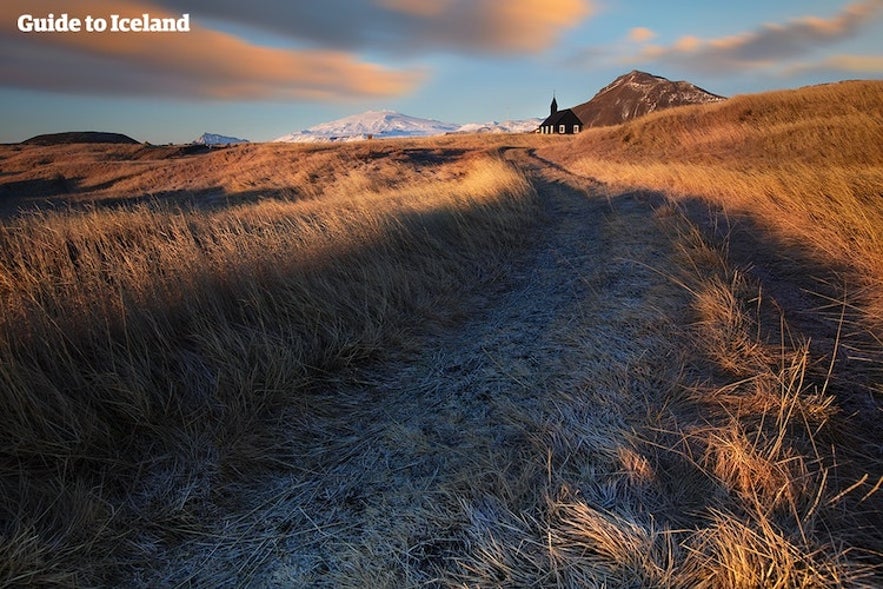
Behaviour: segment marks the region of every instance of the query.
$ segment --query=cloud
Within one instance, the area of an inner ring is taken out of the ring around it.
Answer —
[[[330,99],[396,96],[412,90],[423,78],[422,72],[411,70],[400,71],[360,60],[352,54],[332,49],[293,50],[254,45],[236,36],[202,27],[191,15],[191,32],[135,34],[117,33],[20,33],[15,26],[18,15],[25,12],[39,16],[59,11],[52,1],[33,0],[17,8],[5,3],[0,9],[0,50],[4,56],[0,71],[2,86],[85,94],[159,96],[227,100],[256,99]],[[150,4],[126,0],[114,3],[113,13],[136,16],[146,12],[159,17],[181,15],[166,12]],[[98,0],[79,2],[69,15],[108,15],[107,4]]]
[[[426,18],[437,17],[444,13],[451,1],[452,0],[378,0],[379,5],[393,11],[417,16]]]
[[[878,74],[883,74],[883,56],[857,55],[842,54],[829,57],[821,61],[812,63],[798,63],[787,68],[784,73],[788,75],[805,74],[826,74],[832,72],[849,72],[857,75]]]
[[[439,51],[472,54],[514,54],[535,52],[550,47],[565,30],[575,26],[596,11],[592,0],[410,0],[380,0],[357,2],[350,0],[323,0],[319,2],[261,0],[154,0],[173,12],[189,12],[197,19],[213,18],[270,32],[317,46],[349,50],[380,50],[396,54]]]
[[[828,19],[810,16],[795,19],[784,24],[767,24],[754,31],[716,39],[703,39],[689,35],[682,37],[670,46],[647,45],[637,56],[631,58],[646,61],[657,61],[686,66],[698,71],[722,73],[773,66],[808,54],[821,47],[849,39],[857,35],[864,24],[883,8],[883,0],[865,0],[847,6],[839,13]]]
[[[411,91],[425,79],[427,71],[411,67],[395,67],[369,62],[359,56],[366,51],[386,52],[397,61],[415,54],[439,51],[470,54],[520,54],[540,51],[553,45],[561,33],[593,13],[593,0],[398,0],[295,2],[268,0],[120,0],[111,4],[101,0],[84,0],[67,9],[59,8],[57,0],[16,0],[0,4],[1,86],[87,94],[140,95],[229,100],[266,99],[298,99],[317,100],[397,96]],[[65,10],[72,17],[149,14],[156,17],[190,15],[191,33],[109,34],[23,34],[15,29],[18,15],[24,13],[40,16]],[[218,26],[247,35],[260,31],[273,33],[290,47],[264,46],[220,30]]]
[[[628,40],[638,43],[645,43],[656,37],[656,33],[650,29],[645,27],[636,27],[631,29],[628,35]]]

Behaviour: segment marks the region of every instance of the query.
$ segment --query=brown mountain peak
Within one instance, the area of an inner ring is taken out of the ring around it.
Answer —
[[[726,99],[685,81],[672,81],[660,76],[637,70],[620,76],[603,88],[591,100],[571,108],[582,121],[585,127],[616,125],[658,110],[685,105],[719,101]]]

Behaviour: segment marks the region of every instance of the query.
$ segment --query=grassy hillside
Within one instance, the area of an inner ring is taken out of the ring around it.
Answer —
[[[857,271],[856,292],[870,320],[883,327],[883,140],[883,81],[857,81],[735,97],[723,103],[675,109],[654,114],[618,127],[588,130],[566,147],[547,147],[545,154],[573,170],[618,185],[642,186],[682,195],[700,195],[735,213],[746,213],[776,235],[783,245],[808,251],[823,261]]]
[[[420,140],[369,141],[346,144],[290,144],[278,143],[237,145],[225,148],[211,148],[201,145],[118,145],[110,147],[98,144],[46,146],[0,145],[0,167],[3,173],[0,189],[0,216],[38,207],[103,206],[163,201],[175,205],[188,204],[217,207],[271,198],[290,200],[320,198],[331,188],[357,192],[362,189],[381,190],[435,177],[436,172],[449,177],[438,165],[469,152],[491,150],[498,146],[522,146],[554,143],[554,138],[542,138],[532,135],[454,135]]]
[[[697,512],[693,531],[678,545],[690,554],[677,569],[675,586],[866,586],[848,573],[849,547],[864,546],[850,552],[879,570],[881,544],[870,531],[880,526],[880,445],[883,435],[879,425],[883,367],[883,81],[857,81],[732,98],[724,103],[673,109],[615,127],[588,130],[567,143],[539,149],[541,157],[580,176],[604,181],[612,198],[629,192],[656,191],[663,196],[658,217],[673,227],[681,257],[680,270],[660,269],[693,296],[693,324],[687,328],[698,349],[691,361],[707,379],[689,387],[692,408],[673,407],[649,435],[656,450],[645,455],[651,465],[689,473],[692,464],[699,471],[680,480],[683,490],[710,480],[728,490],[707,521]],[[693,570],[693,557],[703,563]]]
[[[267,431],[254,425],[281,407],[296,404],[316,379],[352,362],[407,344],[408,333],[454,318],[472,288],[494,278],[495,266],[518,246],[518,236],[535,218],[535,190],[516,169],[494,156],[463,149],[449,154],[394,149],[378,158],[365,151],[250,146],[239,151],[217,152],[228,185],[265,173],[286,184],[288,198],[259,198],[233,193],[231,205],[198,206],[199,192],[189,204],[134,198],[121,204],[25,214],[0,224],[0,493],[0,585],[57,584],[71,586],[111,581],[122,564],[130,534],[147,526],[190,525],[204,515],[206,494],[220,493],[225,480],[272,464],[280,440],[261,438]],[[138,171],[137,147],[78,153],[82,183],[101,186],[102,172]],[[156,191],[206,180],[193,174],[194,160],[144,162]],[[130,188],[147,180],[137,173],[116,182]],[[24,151],[14,156],[47,158]],[[59,168],[70,164],[58,155]]]
[[[577,136],[462,136],[338,145],[246,145],[217,149],[165,146],[0,146],[0,585],[124,585],[463,586],[860,587],[879,585],[883,569],[880,398],[883,369],[883,177],[881,82],[854,82],[730,99],[722,104],[676,109]]]

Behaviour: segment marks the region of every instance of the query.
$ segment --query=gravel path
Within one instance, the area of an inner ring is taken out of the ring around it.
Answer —
[[[167,559],[166,575],[141,581],[204,586],[405,586],[486,583],[553,583],[560,572],[551,558],[550,498],[577,494],[592,505],[639,514],[641,489],[629,433],[643,425],[677,376],[678,358],[669,327],[684,323],[685,294],[651,268],[666,268],[669,244],[655,223],[653,208],[640,194],[602,196],[599,188],[545,164],[522,150],[507,154],[533,178],[546,209],[533,245],[506,274],[506,278],[481,295],[475,312],[458,326],[424,337],[418,346],[369,369],[328,381],[288,414],[279,428],[297,433],[276,475],[244,482],[218,503],[231,507],[213,535],[186,540],[184,549]]]

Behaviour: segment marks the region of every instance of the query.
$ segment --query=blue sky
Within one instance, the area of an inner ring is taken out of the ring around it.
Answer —
[[[310,1],[236,0],[6,0],[0,8],[0,142],[19,141],[36,134],[68,130],[114,130],[151,143],[188,142],[206,130],[261,141],[335,118],[373,109],[392,109],[416,116],[461,123],[544,116],[554,89],[561,107],[581,103],[619,75],[636,68],[673,79],[685,79],[718,94],[730,95],[847,79],[883,78],[883,0],[790,0],[714,3],[695,1],[640,2],[632,0],[335,0]],[[17,26],[19,15],[136,16],[146,13],[156,17],[190,16],[190,33],[24,33]]]

